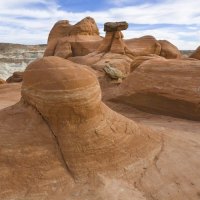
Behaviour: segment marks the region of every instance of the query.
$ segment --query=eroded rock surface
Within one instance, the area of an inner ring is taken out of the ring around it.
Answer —
[[[6,199],[17,197],[17,198],[38,199],[56,197],[74,198],[73,194],[85,189],[90,188],[94,191],[80,192],[80,197],[84,196],[90,199],[93,193],[92,197],[103,197],[108,198],[113,196],[107,189],[115,189],[124,188],[116,196],[117,200],[123,195],[125,199],[131,199],[134,194],[140,199],[144,199],[143,194],[131,185],[131,189],[127,187],[126,178],[123,168],[127,168],[125,173],[135,174],[134,170],[134,166],[138,166],[138,158],[145,161],[140,166],[148,166],[160,150],[161,139],[159,134],[134,122],[111,110],[101,100],[101,92],[99,84],[95,75],[82,66],[73,63],[60,58],[53,57],[49,57],[34,62],[28,66],[24,74],[24,78],[22,88],[22,100],[17,104],[0,112],[0,121],[6,119],[3,124],[1,122],[1,135],[4,139],[0,141],[1,153],[1,167],[0,176],[2,181],[0,184],[1,189],[0,193],[0,197]],[[97,184],[113,184],[107,187],[104,186],[96,188],[91,185],[93,179],[98,179]],[[17,184],[18,181],[24,184]],[[12,140],[8,139],[12,136]],[[11,162],[7,162],[8,158]]]
[[[22,82],[23,78],[23,72],[14,72],[13,75],[6,80],[7,83],[11,83]]]
[[[49,57],[33,62],[25,71],[22,89],[22,98],[19,103],[0,111],[0,133],[1,137],[0,144],[0,179],[0,199],[43,199],[78,200],[86,199],[90,200],[109,199],[141,200],[166,199],[186,200],[189,198],[198,200],[200,181],[199,170],[200,164],[199,159],[199,123],[167,117],[141,113],[129,106],[108,102],[109,108],[101,101],[101,90],[94,72],[87,67],[56,57]],[[109,107],[128,117],[127,118],[113,111]],[[142,124],[150,125],[154,130],[148,128]],[[11,88],[15,84],[3,84],[7,85]]]
[[[200,99],[200,82],[199,78],[200,68],[200,62],[192,60],[178,60],[174,59],[168,60],[167,59],[163,60],[158,58],[145,61],[130,74],[126,80],[124,80],[120,87],[118,100],[125,103],[132,105],[143,110],[185,118],[197,120],[200,120],[200,109],[199,105]]]
[[[65,20],[58,21],[54,26],[50,32],[48,39],[48,45],[45,51],[44,56],[53,56],[55,55],[63,58],[67,58],[73,56],[82,56],[92,52],[96,49],[102,39],[99,35],[99,31],[97,26],[96,23],[93,18],[89,17],[86,17],[75,25],[71,25],[70,26],[69,21]],[[60,49],[59,54],[57,53],[58,49]]]
[[[192,58],[200,60],[200,46],[193,52],[192,53],[189,57]]]
[[[164,57],[168,59],[180,59],[181,57],[181,53],[177,47],[168,41],[166,40],[158,40],[159,44],[161,45],[161,49],[160,56]]]

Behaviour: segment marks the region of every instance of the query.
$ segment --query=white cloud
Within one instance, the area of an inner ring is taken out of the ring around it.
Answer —
[[[101,11],[72,12],[68,12],[61,9],[55,0],[1,0],[0,7],[0,16],[1,20],[0,25],[0,42],[37,43],[45,43],[50,29],[57,20],[63,19],[67,19],[73,23],[75,23],[85,17],[90,16],[94,18],[98,24],[102,24],[108,21],[127,21],[128,23],[139,24],[168,24],[181,25],[183,24],[188,27],[187,30],[183,28],[181,29],[177,27],[171,28],[169,26],[165,26],[165,28],[161,28],[145,30],[135,30],[129,29],[123,33],[128,38],[138,37],[146,34],[154,36],[159,39],[168,39],[181,49],[195,49],[200,43],[200,39],[195,39],[196,38],[200,38],[199,33],[195,24],[199,26],[200,18],[200,0],[193,1],[187,0],[166,0],[156,4],[148,4],[128,6],[124,6],[122,4],[131,0],[111,0],[109,1],[117,5],[121,4],[122,6]],[[183,41],[183,36],[194,38],[193,40]],[[38,3],[43,5],[41,8],[29,6]]]

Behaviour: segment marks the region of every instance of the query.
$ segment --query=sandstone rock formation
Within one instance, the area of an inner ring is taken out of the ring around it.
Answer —
[[[80,200],[84,199],[93,200],[105,199],[128,200],[149,200],[156,199],[175,200],[199,199],[200,177],[199,169],[200,165],[199,158],[200,154],[199,123],[167,117],[162,127],[159,127],[165,116],[157,116],[153,122],[152,115],[143,113],[146,117],[144,121],[156,130],[145,127],[142,123],[139,124],[132,120],[141,120],[141,118],[133,108],[114,103],[108,104],[131,119],[129,119],[113,111],[101,101],[101,90],[93,71],[88,67],[74,63],[58,57],[48,57],[36,61],[29,65],[24,74],[24,79],[22,87],[22,98],[19,103],[0,111],[0,199],[27,199],[36,200],[40,199],[65,200]],[[178,74],[171,63],[176,61],[162,59],[162,63],[167,62],[166,67],[157,68],[159,78],[163,78],[166,69],[171,78],[167,84],[175,83],[172,78]],[[130,83],[144,88],[144,82],[151,84],[142,77],[133,81]],[[148,62],[156,63],[160,58],[143,62],[123,83]],[[144,74],[147,78],[155,72],[151,67],[144,70]],[[190,61],[184,60],[184,67],[179,65],[179,72],[182,67],[186,69]],[[19,84],[3,84],[2,87],[5,91],[5,86],[12,87]],[[191,73],[196,73],[197,65]],[[8,92],[2,92],[0,86],[0,95]],[[129,84],[127,90],[133,87]],[[187,130],[193,127],[191,131]]]
[[[138,38],[125,40],[125,43],[131,51],[135,53],[135,55],[140,56],[145,56],[151,54],[161,55],[160,54],[161,50],[161,46],[157,40],[152,36],[142,36],[144,37]]]
[[[97,51],[101,53],[104,52],[108,52],[121,54],[125,54],[128,49],[123,40],[123,35],[121,31],[122,30],[126,30],[128,27],[128,23],[126,22],[117,22],[111,23],[113,22],[108,22],[104,24],[104,30],[106,33],[106,35],[104,39],[99,47]]]
[[[150,54],[146,56],[139,56],[135,58],[131,64],[130,69],[131,73],[133,71],[138,67],[144,62],[148,60],[155,59],[156,58],[160,58],[162,61],[162,59],[165,60],[165,59],[157,55],[153,54]]]
[[[93,18],[89,17],[86,17],[75,25],[71,25],[70,26],[69,21],[65,20],[58,21],[54,26],[50,32],[48,40],[48,45],[44,54],[44,56],[51,56],[55,55],[60,57],[67,58],[73,55],[74,56],[86,55],[86,54],[90,53],[96,49],[99,44],[98,42],[102,40],[102,39],[99,35],[99,31],[97,26],[96,23]],[[61,55],[56,53],[56,49],[64,50],[61,56],[59,56]],[[65,44],[67,44],[67,46],[65,51],[65,49]],[[69,55],[69,49],[73,50],[71,51]]]
[[[86,17],[76,24],[75,25],[71,25],[68,20],[61,20],[56,23],[51,30],[49,34],[48,41],[48,43],[56,39],[57,41],[60,37],[61,38],[68,36],[74,36],[78,35],[81,36],[88,35],[93,36],[97,36],[99,35],[99,31],[97,26],[96,23],[93,18],[89,17]]]
[[[70,29],[71,31],[72,26],[69,22],[68,20],[61,20],[57,22],[56,22],[52,29],[51,30],[48,37],[48,43],[52,41],[53,40],[59,40],[57,39],[62,38],[69,35]]]
[[[181,58],[181,53],[175,45],[166,40],[157,40],[152,36],[147,36],[149,35],[138,38],[137,38],[125,40],[125,42],[129,49],[137,56],[147,56],[151,54],[159,55],[168,59],[176,59]]]
[[[59,198],[64,199],[76,199],[75,192],[79,194],[79,197],[86,197],[91,200],[97,197],[111,198],[114,194],[107,192],[111,189],[106,186],[110,181],[117,190],[122,189],[115,198],[119,199],[123,195],[125,200],[131,199],[134,194],[140,199],[144,199],[142,194],[133,186],[129,187],[125,181],[128,172],[132,176],[137,175],[134,170],[136,166],[141,166],[141,171],[143,171],[143,166],[148,166],[153,160],[156,154],[160,151],[161,145],[160,135],[114,112],[101,102],[101,93],[99,84],[94,74],[82,66],[60,58],[53,57],[49,57],[36,61],[29,65],[24,74],[24,80],[22,86],[22,100],[12,108],[8,108],[0,112],[0,121],[7,119],[1,126],[0,133],[3,139],[0,142],[1,152],[0,189],[0,197],[4,199],[14,198],[21,199],[25,198],[40,199],[44,198],[55,199]],[[95,188],[91,181],[97,179],[96,183],[104,185]],[[138,159],[146,161],[139,164]],[[95,191],[90,191],[93,186]],[[16,184],[20,181],[21,184]]]
[[[128,28],[128,23],[124,21],[125,22],[108,22],[104,24],[104,31],[107,32],[113,32],[125,30]]]
[[[23,72],[17,72],[19,71],[15,72],[14,71],[13,75],[6,80],[7,83],[11,83],[22,82],[23,78]]]
[[[161,45],[161,49],[160,56],[164,57],[168,59],[176,59],[181,58],[181,53],[176,46],[169,42],[170,41],[164,40],[158,40],[159,44]]]
[[[188,57],[193,58],[200,60],[200,46]]]
[[[59,58],[50,57],[35,62],[29,65],[24,75],[24,79],[22,87],[22,96],[25,101],[37,109],[41,114],[49,125],[52,131],[55,135],[57,139],[65,160],[73,177],[87,177],[88,173],[94,173],[99,171],[103,172],[106,168],[114,171],[122,169],[122,165],[126,165],[134,160],[134,152],[137,145],[142,150],[139,155],[145,155],[152,150],[153,144],[159,145],[159,139],[148,137],[148,131],[137,125],[125,118],[117,114],[104,105],[101,101],[101,94],[100,87],[95,75],[83,67],[68,61],[63,60]],[[120,130],[117,135],[110,127],[112,123],[115,130]],[[133,155],[133,160],[131,158],[127,159],[127,152]],[[116,145],[123,138],[125,144]],[[137,135],[137,126],[141,131]],[[119,150],[124,148],[125,155],[121,150]],[[120,123],[114,125],[116,120]],[[42,77],[48,77],[48,81]],[[105,160],[101,160],[104,154]],[[110,143],[111,139],[116,142]],[[125,126],[128,131],[126,133]],[[78,120],[81,122],[77,124]],[[103,148],[101,151],[101,144]],[[52,102],[54,105],[52,108]],[[59,122],[65,122],[64,124]]]
[[[119,96],[115,98],[115,101],[126,103],[138,108],[149,112],[165,114],[189,119],[200,120],[200,109],[199,105],[200,99],[200,81],[199,77],[200,61],[184,60],[178,60],[174,59],[168,60],[159,59],[152,59],[144,62],[138,67],[124,80],[120,86],[119,92]]]

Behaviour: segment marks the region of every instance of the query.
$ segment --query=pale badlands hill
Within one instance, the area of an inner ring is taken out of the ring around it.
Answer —
[[[46,45],[24,45],[18,44],[4,43],[0,43],[0,78],[5,80],[13,74],[13,72],[18,71],[24,71],[27,65],[34,60],[43,56],[44,51],[46,47]]]

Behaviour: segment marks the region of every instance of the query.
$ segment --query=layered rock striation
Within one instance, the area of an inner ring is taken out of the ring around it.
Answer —
[[[36,108],[43,117],[57,139],[67,165],[72,176],[78,179],[87,178],[89,174],[97,173],[98,172],[115,174],[115,173],[123,175],[123,167],[130,165],[136,162],[138,156],[142,159],[147,156],[152,154],[159,147],[160,141],[159,136],[109,109],[101,100],[101,93],[100,86],[96,77],[92,72],[90,72],[82,66],[56,57],[50,57],[36,61],[30,65],[25,72],[24,77],[24,81],[22,87],[22,97],[24,101]]]
[[[119,96],[115,100],[128,104],[140,109],[150,112],[157,113],[179,117],[184,118],[196,120],[200,120],[200,109],[199,105],[200,99],[200,87],[199,75],[200,63],[199,61],[183,59],[184,60],[170,59],[171,60],[156,58],[145,61],[137,67],[122,83],[119,88]]]
[[[58,56],[63,58],[67,58],[73,56],[80,56],[85,55],[92,52],[99,44],[99,43],[102,39],[99,35],[99,31],[97,26],[96,23],[93,18],[89,17],[86,17],[79,22],[74,25],[69,24],[69,21],[65,20],[58,21],[54,26],[50,32],[49,34],[48,41],[48,45],[44,54],[44,56]]]

